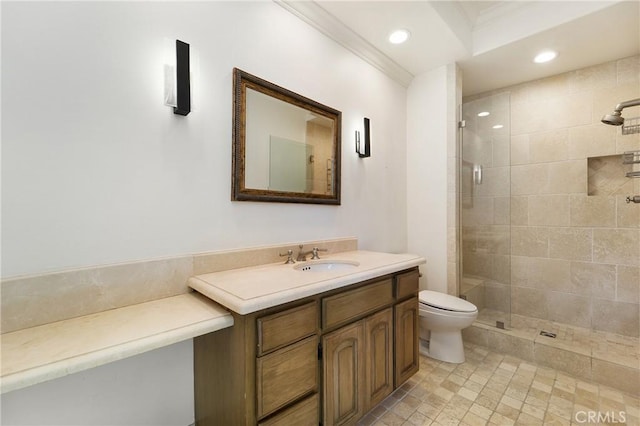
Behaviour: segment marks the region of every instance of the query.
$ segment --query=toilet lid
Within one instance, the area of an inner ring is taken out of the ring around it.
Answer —
[[[423,290],[419,292],[419,302],[436,308],[459,312],[473,312],[477,311],[477,307],[473,304],[460,298],[436,291]]]

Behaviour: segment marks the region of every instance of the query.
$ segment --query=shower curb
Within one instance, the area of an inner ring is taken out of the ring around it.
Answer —
[[[632,363],[622,363],[617,360],[607,359],[594,353],[591,349],[568,344],[562,340],[539,335],[540,330],[535,333],[529,331],[514,329],[500,329],[476,321],[473,325],[462,331],[464,341],[488,348],[494,351],[519,358],[539,366],[549,367],[569,374],[583,380],[611,387],[635,397],[640,397],[640,365],[629,365]]]

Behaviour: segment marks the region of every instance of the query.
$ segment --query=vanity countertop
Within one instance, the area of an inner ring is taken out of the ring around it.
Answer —
[[[230,313],[217,304],[195,292],[165,298],[20,330],[0,335],[2,358],[1,373],[2,393],[7,392],[91,368],[232,326],[234,321]]]
[[[282,262],[236,269],[199,275],[189,279],[189,286],[213,300],[239,314],[245,315],[256,311],[335,289],[424,264],[426,260],[422,257],[411,254],[393,254],[359,250],[330,254],[317,261],[298,262],[292,265]],[[338,261],[356,262],[360,265],[351,270],[344,270],[313,272],[296,270],[295,267],[301,265],[311,265],[315,262],[326,262]]]

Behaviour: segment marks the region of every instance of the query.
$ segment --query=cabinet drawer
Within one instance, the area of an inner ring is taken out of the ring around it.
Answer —
[[[261,355],[307,337],[316,333],[318,329],[319,317],[316,301],[307,304],[281,312],[263,317],[257,320],[258,345],[258,355]]]
[[[293,425],[300,426],[316,426],[320,423],[319,418],[319,398],[318,394],[315,394],[274,416],[263,422],[258,423],[259,426],[289,426]]]
[[[402,299],[406,297],[416,295],[419,291],[419,272],[417,270],[397,275],[396,280],[396,299]]]
[[[328,328],[348,321],[387,305],[393,302],[392,283],[391,279],[381,281],[367,285],[354,290],[344,292],[333,296],[327,297],[322,300],[323,318],[323,328]]]
[[[314,392],[318,389],[318,360],[317,356],[318,344],[318,336],[313,336],[257,359],[256,372],[257,416],[260,418],[272,413],[306,394]]]

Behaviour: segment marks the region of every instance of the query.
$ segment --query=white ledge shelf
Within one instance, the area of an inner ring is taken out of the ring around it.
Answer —
[[[1,381],[1,392],[5,393],[119,360],[232,326],[233,322],[232,315],[218,304],[195,292],[88,315],[4,334],[0,336],[2,352]]]

